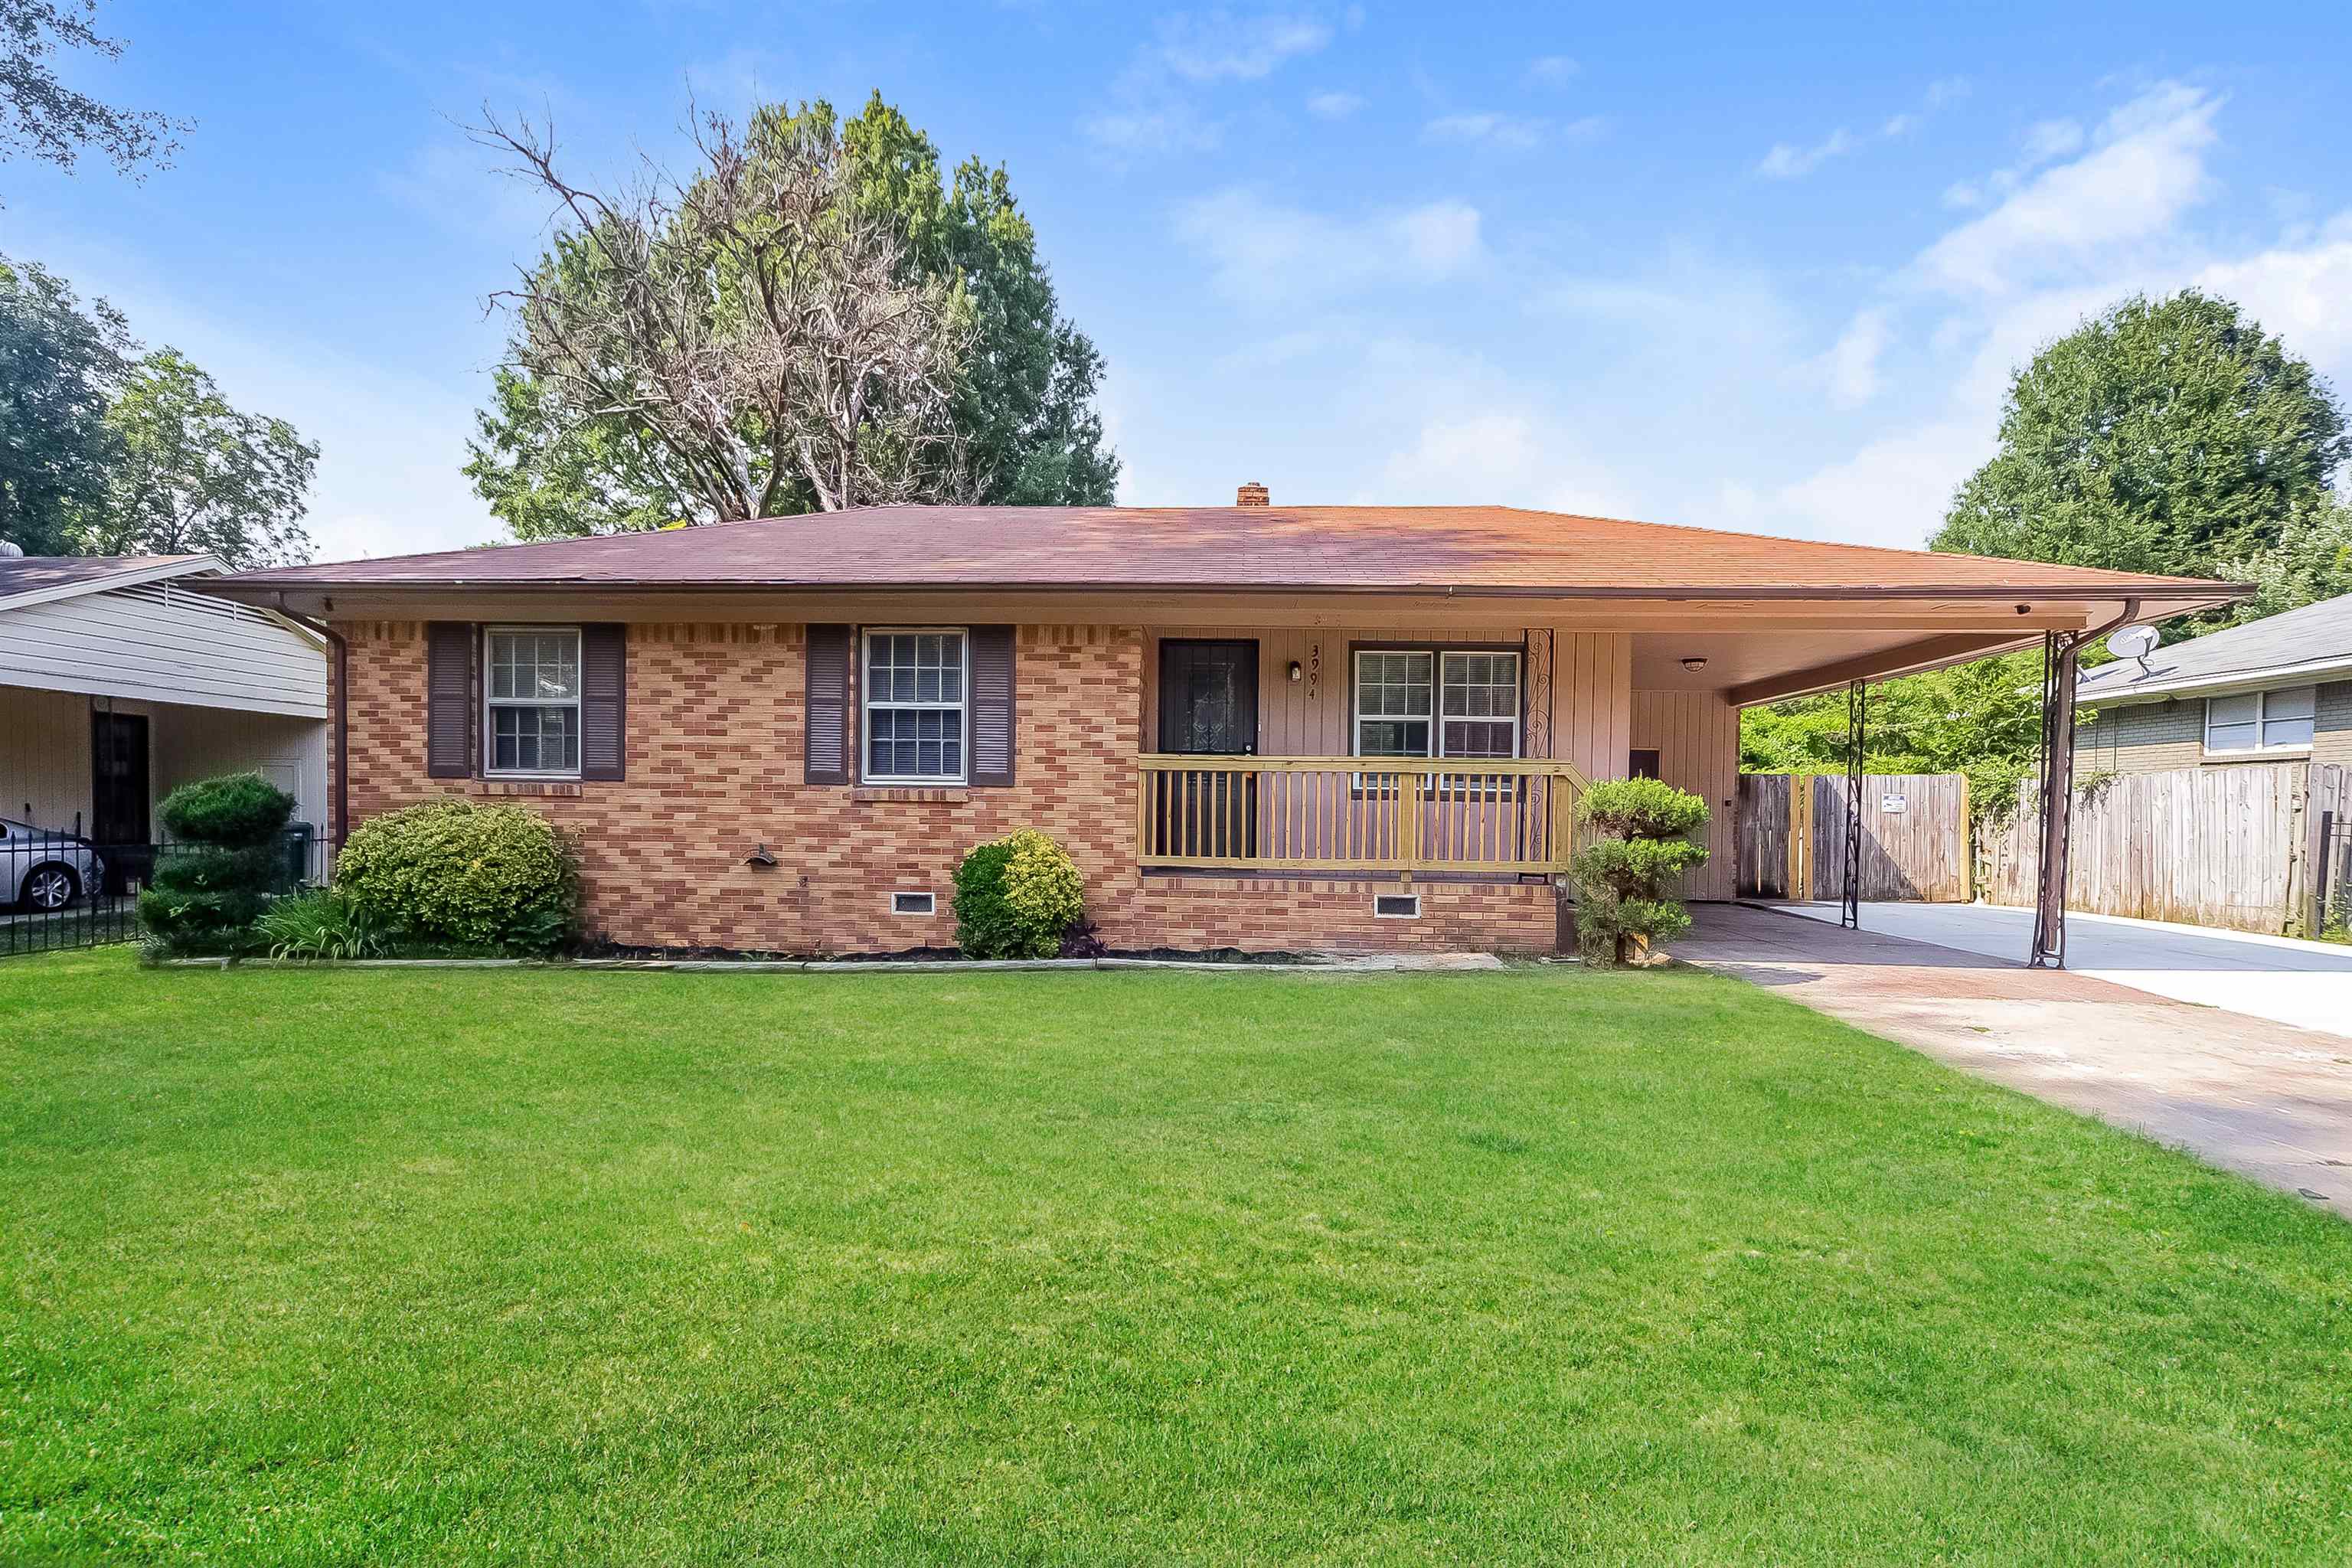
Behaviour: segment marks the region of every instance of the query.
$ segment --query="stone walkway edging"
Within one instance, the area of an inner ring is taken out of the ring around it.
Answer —
[[[1069,970],[1169,970],[1210,973],[1354,973],[1407,972],[1480,972],[1504,969],[1501,959],[1487,953],[1441,953],[1437,954],[1345,956],[1307,963],[1262,963],[1121,958],[1009,960],[856,960],[469,959],[309,959],[200,957],[157,960],[158,966],[215,969],[519,969],[710,973],[940,973]]]

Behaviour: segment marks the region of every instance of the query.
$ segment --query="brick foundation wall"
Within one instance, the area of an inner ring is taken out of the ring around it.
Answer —
[[[626,780],[569,784],[428,779],[425,766],[425,628],[415,621],[338,624],[349,645],[350,803],[354,822],[442,794],[519,798],[572,835],[581,850],[590,931],[622,943],[797,952],[885,952],[952,944],[951,871],[969,847],[1018,827],[1038,827],[1067,847],[1085,878],[1089,911],[1103,940],[1117,948],[1389,951],[1449,947],[1547,952],[1553,947],[1554,898],[1541,884],[1421,882],[1422,919],[1375,919],[1373,892],[1400,890],[1391,881],[1143,875],[1132,862],[1144,637],[1136,627],[1023,626],[1016,632],[1016,783],[1006,789],[813,787],[803,783],[804,650],[800,626],[632,624],[627,647]],[[938,912],[927,918],[889,913],[892,890],[935,892]],[[761,843],[780,860],[772,869],[744,864]]]

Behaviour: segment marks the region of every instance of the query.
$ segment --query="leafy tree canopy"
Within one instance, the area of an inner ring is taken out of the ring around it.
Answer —
[[[1031,225],[1013,195],[1005,169],[969,159],[946,178],[935,143],[877,93],[859,115],[844,121],[822,100],[792,111],[771,106],[753,114],[745,142],[756,161],[786,147],[838,146],[845,201],[859,218],[882,220],[898,240],[897,279],[904,288],[950,290],[968,337],[956,361],[949,405],[953,467],[920,479],[919,492],[996,504],[1100,504],[1111,500],[1118,470],[1094,403],[1104,363],[1088,338],[1063,317]],[[533,372],[521,353],[496,374],[490,406],[480,413],[466,473],[517,537],[528,539],[635,530],[734,514],[681,479],[655,423],[620,407],[587,407]],[[789,514],[825,505],[816,488],[774,470],[765,423],[754,407],[735,416],[767,510]],[[562,268],[580,265],[561,242],[541,268],[554,291],[579,287]],[[712,240],[708,266],[722,295],[730,268]],[[664,239],[690,247],[706,237],[669,220]],[[700,205],[690,184],[677,203],[681,217]],[[917,453],[916,461],[947,463],[947,458]]]
[[[2222,563],[2275,547],[2297,510],[2324,499],[2336,469],[2352,451],[2343,414],[2322,378],[2231,302],[2189,289],[2160,300],[2130,298],[2043,349],[2016,378],[2004,405],[1999,453],[1963,485],[1932,549],[2152,573],[2211,576]]]
[[[2158,301],[2130,298],[2043,349],[2016,378],[2004,406],[1999,453],[1962,486],[1932,549],[2256,583],[2259,595],[2235,616],[2241,622],[2352,589],[2352,512],[2330,484],[2352,449],[2342,412],[2323,379],[2229,301],[2189,290]],[[2041,690],[2040,654],[2022,652],[1873,686],[1864,763],[1874,773],[1965,773],[1978,814],[2004,814],[2038,762]],[[1742,718],[1742,766],[1746,771],[1818,773],[1843,768],[1847,738],[1846,699],[1842,691],[1753,709]],[[2166,629],[2174,637],[2231,624],[2223,613]],[[2086,667],[2105,656],[2085,647]]]
[[[239,412],[228,404],[210,376],[175,351],[165,347],[137,362],[104,419],[114,448],[100,494],[84,504],[75,536],[79,548],[94,553],[214,553],[234,567],[247,569],[305,561],[311,542],[299,523],[320,451],[283,419]]]
[[[114,446],[104,419],[110,397],[128,373],[129,359],[136,351],[121,313],[102,300],[93,300],[86,310],[69,285],[36,264],[16,264],[0,257],[0,536],[31,554],[60,554],[73,550],[70,532],[74,518],[100,496]]]

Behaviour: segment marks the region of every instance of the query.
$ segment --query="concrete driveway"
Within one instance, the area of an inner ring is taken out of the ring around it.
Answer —
[[[2183,925],[2074,913],[2067,920],[2067,970],[2178,1000],[2352,1037],[2352,946],[2247,934]],[[2030,950],[2034,915],[2031,910],[1980,905],[1873,904],[1862,906],[1863,929],[1996,958],[2021,961]],[[1840,916],[1836,904],[1812,903],[1780,906],[1835,925]]]
[[[2263,1017],[2195,1005],[2079,971],[2029,971],[2021,962],[2030,927],[2006,950],[1990,954],[1890,933],[1903,915],[1931,912],[1914,906],[1866,906],[1860,932],[1800,914],[1748,906],[1697,905],[1693,931],[1673,949],[1677,958],[1772,989],[1795,1001],[1975,1074],[2147,1136],[2352,1218],[2352,1041]],[[2069,926],[2078,962],[2090,922]],[[1988,944],[1995,939],[1979,926],[1959,934]],[[2171,969],[2126,974],[2203,973]]]

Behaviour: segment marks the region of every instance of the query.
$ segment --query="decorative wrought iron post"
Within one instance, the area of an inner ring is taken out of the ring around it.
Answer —
[[[2045,633],[2042,722],[2040,784],[2041,830],[2034,935],[2029,967],[2064,968],[2065,909],[2075,731],[2075,693],[2079,647],[2090,633]]]
[[[1849,685],[1849,726],[1846,780],[1844,856],[1841,924],[1845,929],[1858,929],[1862,835],[1862,799],[1866,734],[1866,685],[1858,679]]]

